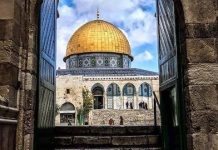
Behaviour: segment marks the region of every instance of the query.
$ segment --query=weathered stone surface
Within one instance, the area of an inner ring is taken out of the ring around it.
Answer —
[[[111,137],[107,136],[76,136],[73,138],[73,142],[74,144],[83,145],[85,144],[90,145],[107,145],[111,143]]]
[[[9,40],[10,41],[0,41],[0,52],[1,50],[0,56],[1,60],[0,58],[0,63],[10,63],[17,67],[18,67],[19,63],[19,47],[17,46],[16,45],[13,41]]]
[[[26,110],[35,110],[36,96],[36,92],[32,90],[29,90],[25,91],[26,93],[25,107],[23,108]]]
[[[24,136],[24,149],[27,150],[33,150],[34,146],[33,144],[34,140],[34,135],[32,134],[28,134]]]
[[[189,38],[213,38],[217,37],[218,33],[217,27],[217,23],[208,23],[206,24],[186,24],[186,37]]]
[[[140,136],[127,136],[123,137],[119,136],[113,136],[112,139],[112,145],[143,145],[148,144],[148,140],[147,140],[146,136],[142,135]]]
[[[153,96],[149,97],[145,97],[139,96],[139,91],[138,93],[139,88],[142,83],[147,83],[151,85],[152,89],[157,95],[159,100],[159,81],[158,77],[152,77],[128,76],[122,77],[118,76],[108,77],[88,77],[65,75],[60,75],[56,77],[57,88],[56,86],[56,101],[57,105],[61,107],[64,103],[68,102],[72,104],[77,108],[81,107],[83,102],[82,95],[82,90],[84,86],[90,91],[92,91],[93,86],[97,83],[101,84],[104,88],[104,92],[112,82],[118,84],[122,94],[123,88],[127,83],[131,83],[135,86],[137,95],[133,97],[133,106],[135,111],[127,110],[125,104],[129,96],[113,96],[113,109],[107,109],[108,105],[107,106],[108,100],[106,92],[104,94],[104,104],[105,112],[112,112],[114,118],[117,120],[115,124],[120,124],[119,117],[122,115],[118,114],[121,113],[125,115],[124,122],[125,126],[125,119],[129,125],[145,124],[145,121],[135,123],[136,120],[143,120],[143,118],[146,118],[146,124],[151,124],[153,121],[153,117],[151,112],[149,111],[146,113],[146,117],[138,112],[139,108],[139,103],[142,101],[147,102],[149,110],[153,109]],[[108,122],[110,115],[106,113],[106,116],[97,114],[95,118],[98,119],[98,124],[88,123],[94,125],[99,125],[108,124]],[[60,113],[56,117],[56,125],[60,125]],[[94,116],[92,112],[90,112],[89,117],[89,121],[92,122],[92,116]],[[70,93],[66,93],[66,89],[70,89]],[[74,123],[77,124],[77,115]],[[127,121],[126,117],[127,118],[132,121]],[[123,110],[121,111],[119,113],[119,110]]]
[[[0,40],[8,40],[13,38],[13,30],[14,22],[11,18],[10,20],[0,20],[0,27],[1,25],[0,34]]]
[[[206,0],[208,1],[202,0],[191,0],[193,1],[187,0],[181,0],[181,1],[183,5],[185,20],[186,23],[204,23],[215,22],[216,18],[217,5],[217,1],[215,0]]]
[[[109,125],[109,120],[112,119],[114,120],[114,125],[120,125],[120,116],[124,117],[123,118],[123,124],[126,125],[153,125],[154,123],[154,112],[151,110],[146,110],[142,109],[134,110],[128,109],[130,110],[117,110],[107,109],[105,110],[93,110],[90,112],[89,119],[89,123],[92,125]],[[159,124],[160,122],[160,117],[158,112],[157,115],[158,113],[157,119],[159,119]]]
[[[9,85],[15,87],[17,87],[18,81],[18,68],[13,65],[10,63],[0,63],[0,85]]]
[[[55,145],[63,145],[68,146],[73,144],[73,138],[71,137],[55,137]]]
[[[5,106],[16,107],[17,105],[17,92],[15,88],[14,90],[14,87],[7,85],[3,86],[0,86],[0,94],[2,98],[1,100],[0,98],[0,101],[5,101],[3,102],[7,105]]]
[[[26,82],[25,89],[28,90],[34,90],[35,92],[37,85],[37,80],[36,76],[28,72],[26,74],[26,80],[25,84]]]
[[[24,133],[27,134],[33,134],[34,132],[34,111],[32,110],[27,110],[25,111],[24,120]]]
[[[187,53],[188,61],[191,63],[213,63],[217,62],[217,58],[218,52],[216,48],[216,39],[214,38],[210,38],[208,39],[187,39],[186,42]]]
[[[14,21],[14,19],[10,19],[6,20],[0,20],[0,27],[1,25],[0,32],[0,40],[12,40],[18,45],[20,45],[20,31],[21,29],[19,24]]]
[[[192,140],[190,140],[194,143],[190,144],[194,147],[190,147],[190,149],[197,150],[217,150],[218,148],[218,134],[210,134],[200,133],[196,133],[191,135]]]
[[[31,73],[36,74],[37,72],[37,58],[36,54],[30,52],[29,54],[28,52],[28,58],[27,67],[27,71],[28,69]]]
[[[192,64],[188,65],[188,76],[189,84],[194,85],[203,85],[214,84],[218,84],[218,75],[217,77],[218,71],[218,64],[216,63],[204,63],[206,64],[200,63],[202,64]]]
[[[216,85],[208,85],[202,86],[196,85],[194,86],[189,86],[188,90],[189,92],[189,98],[188,98],[190,110],[192,111],[201,110],[205,110],[218,111],[218,86]]]
[[[0,18],[3,19],[12,19],[14,16],[14,0],[1,0],[0,3],[0,11],[1,9]]]
[[[205,111],[197,111],[191,112],[190,118],[190,125],[188,131],[190,133],[195,133],[199,132],[208,133],[214,133],[218,132],[218,111],[209,111],[203,110]]]
[[[16,131],[16,127],[15,125],[1,124],[0,122],[0,149],[3,150],[14,150],[15,148],[15,144],[14,146],[15,141]],[[8,138],[9,137],[11,138]]]

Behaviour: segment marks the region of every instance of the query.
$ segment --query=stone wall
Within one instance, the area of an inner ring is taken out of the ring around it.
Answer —
[[[185,35],[185,39],[182,44],[183,48],[184,58],[183,57],[184,63],[184,75],[185,85],[184,89],[185,95],[184,99],[186,103],[186,114],[187,144],[188,149],[201,150],[209,149],[218,150],[218,82],[218,13],[218,0],[181,0],[183,11],[184,9],[184,20],[179,24],[185,24]]]
[[[153,106],[153,96],[151,97],[146,97],[138,96],[139,90],[140,85],[145,82],[149,84],[154,92],[157,94],[157,95],[159,99],[159,83],[158,78],[157,76],[151,77],[142,76],[142,77],[133,76],[129,77],[128,76],[100,77],[76,76],[66,75],[56,76],[56,103],[58,107],[61,107],[64,103],[69,102],[75,106],[76,110],[77,110],[82,107],[83,103],[82,94],[82,90],[85,86],[91,93],[92,88],[96,83],[101,84],[104,88],[104,108],[107,109],[107,96],[106,92],[108,87],[111,83],[115,83],[118,84],[121,92],[121,96],[117,97],[114,97],[113,102],[114,107],[112,107],[116,110],[121,109],[127,110],[125,105],[127,98],[127,96],[122,96],[123,89],[124,85],[128,83],[132,83],[136,88],[136,96],[134,96],[134,109],[139,109],[138,103],[139,104],[142,100],[148,103],[148,109],[152,110]],[[60,114],[56,115],[55,123],[56,125],[60,125]],[[67,93],[67,88],[69,91],[69,93]],[[76,121],[77,123],[77,118]]]
[[[154,125],[154,114],[153,110],[146,110],[142,109],[138,110],[114,110],[109,109],[105,110],[92,110],[89,115],[89,125],[109,125],[109,120],[112,119],[114,120],[114,125],[120,125],[120,116],[124,117],[123,118],[123,125],[143,125],[141,126],[148,125]],[[158,120],[158,124],[160,124],[160,115],[158,111],[157,116]]]
[[[8,150],[6,149],[28,150],[33,148],[34,117],[34,104],[36,99],[37,63],[36,37],[37,27],[37,17],[36,13],[37,7],[36,0],[27,1],[13,0],[1,0],[0,3],[0,119],[0,123],[1,129],[4,129],[4,132],[0,131],[2,135],[3,132],[4,140],[0,139],[0,149]]]

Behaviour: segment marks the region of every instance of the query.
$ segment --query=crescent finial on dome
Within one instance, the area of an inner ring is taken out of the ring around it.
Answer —
[[[97,8],[97,20],[98,20],[100,15],[99,8],[98,6]]]

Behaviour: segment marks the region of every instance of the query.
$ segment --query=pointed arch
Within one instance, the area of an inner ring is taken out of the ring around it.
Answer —
[[[118,85],[119,84],[113,83],[111,83],[107,88],[107,96],[120,96],[121,95],[120,88]]]
[[[136,90],[135,86],[131,83],[129,83],[125,84],[125,86],[123,88],[123,95],[126,96],[132,96],[136,95]]]
[[[147,83],[145,82],[141,84],[139,88],[139,96],[147,97],[151,97],[152,95],[152,89],[150,85]]]

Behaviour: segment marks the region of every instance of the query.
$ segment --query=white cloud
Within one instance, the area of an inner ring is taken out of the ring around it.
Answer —
[[[140,53],[137,55],[136,55],[134,60],[139,62],[148,61],[152,60],[154,57],[153,56],[149,51],[145,50],[144,52]]]
[[[107,21],[112,23],[118,25],[119,27],[124,33],[127,37],[130,43],[132,49],[134,52],[134,48],[141,46],[145,44],[153,44],[156,40],[156,18],[154,17],[154,13],[146,10],[142,9],[142,7],[153,6],[155,5],[155,0],[118,0],[120,1],[114,0],[72,0],[74,5],[73,8],[63,4],[59,6],[59,10],[60,18],[58,19],[57,28],[57,67],[65,68],[65,64],[63,61],[63,57],[65,56],[67,43],[71,36],[75,31],[78,28],[83,24],[89,21],[96,19],[96,10],[99,6],[100,10],[100,18]]]

